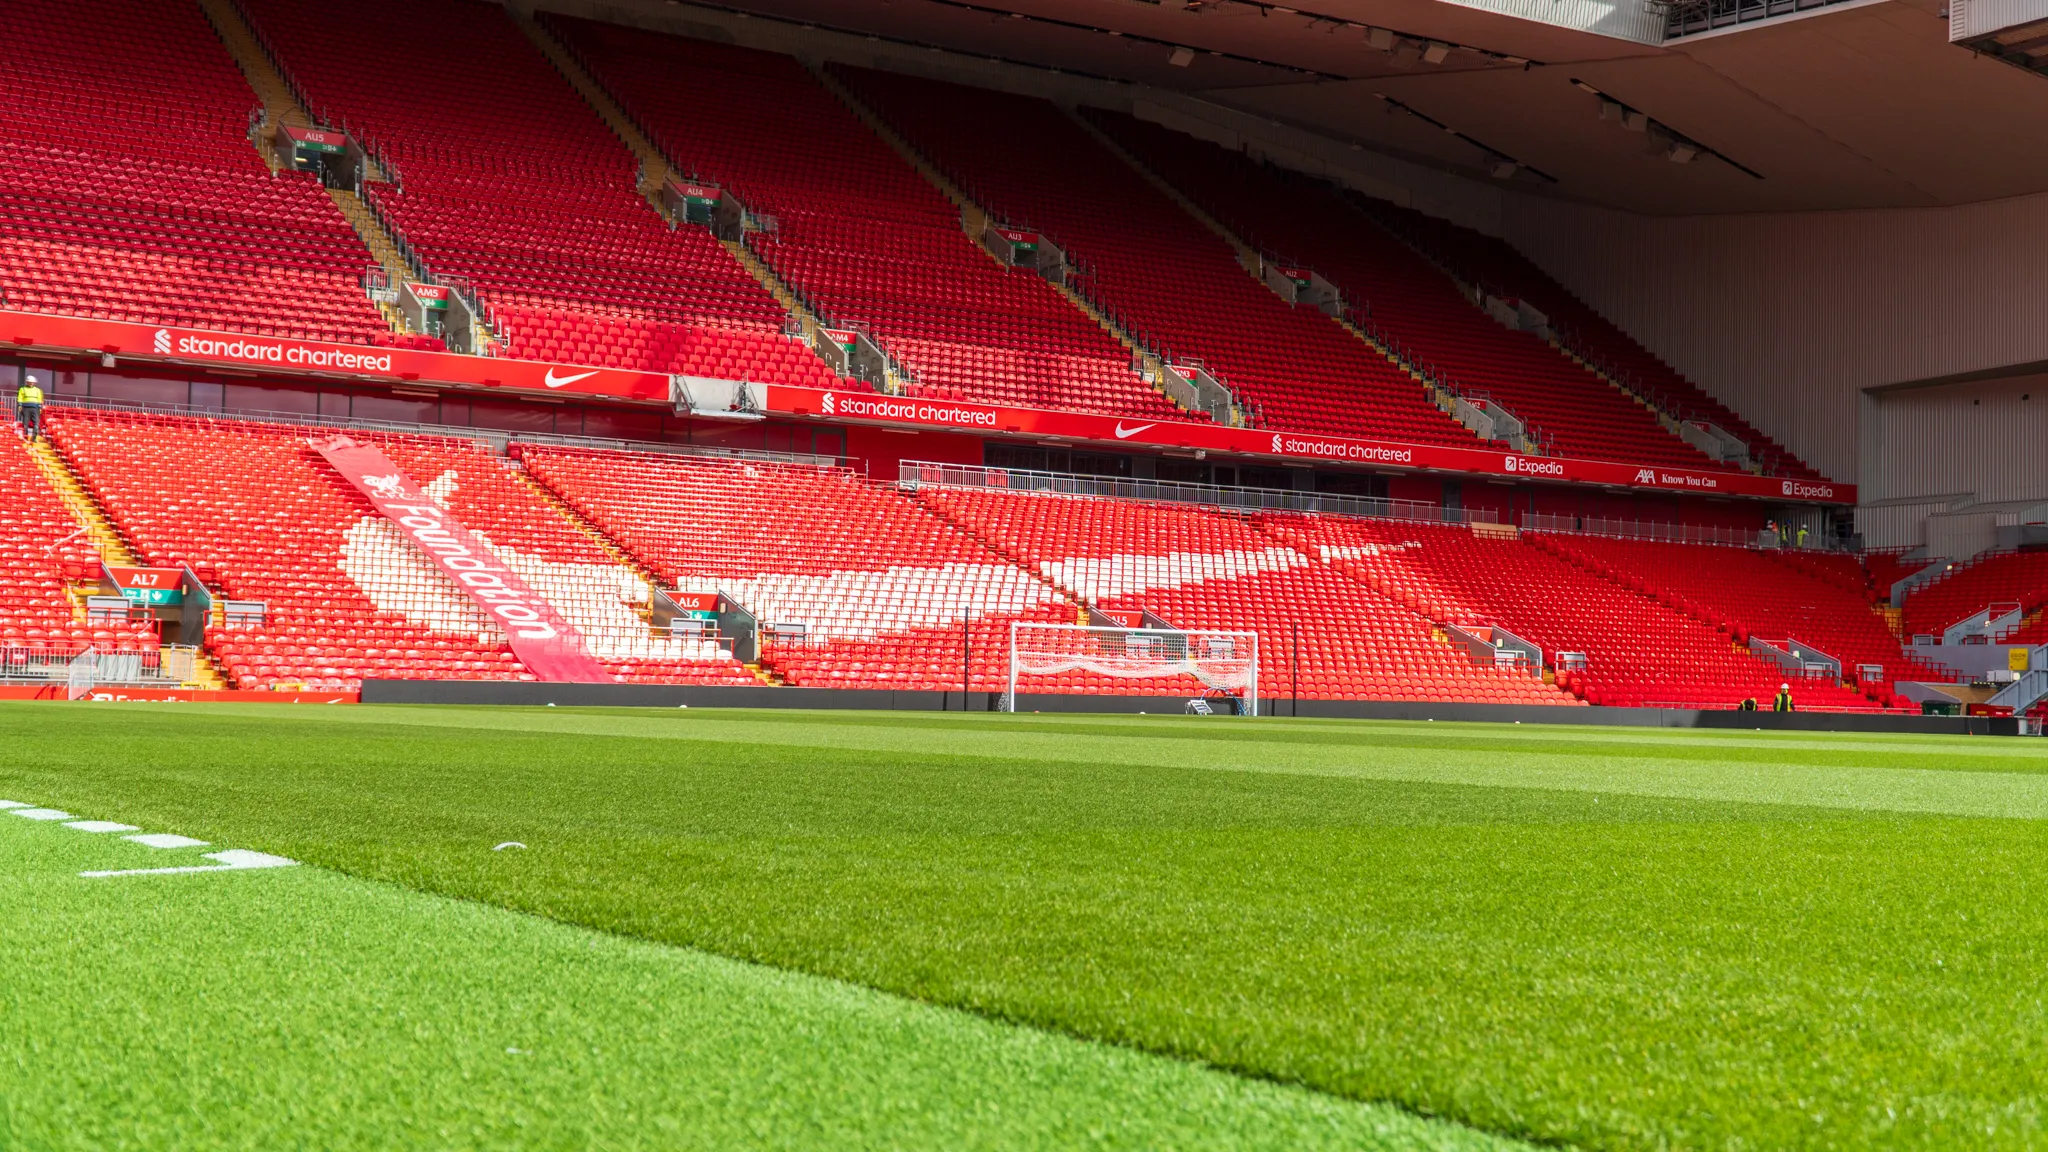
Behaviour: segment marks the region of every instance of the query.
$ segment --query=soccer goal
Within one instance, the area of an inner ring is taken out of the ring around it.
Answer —
[[[1214,691],[1237,701],[1244,715],[1258,715],[1258,638],[1255,632],[1112,627],[1014,622],[1011,629],[1007,692],[1003,698],[1004,711],[1015,711],[1020,688],[1029,690],[1035,678],[1046,692],[1076,691],[1075,681],[1088,686],[1079,690],[1102,692],[1098,677],[1116,681],[1155,681],[1179,678],[1201,698]],[[1064,682],[1044,683],[1055,676]]]

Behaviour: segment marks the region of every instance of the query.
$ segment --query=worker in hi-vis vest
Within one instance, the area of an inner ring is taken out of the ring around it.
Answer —
[[[32,441],[39,438],[44,397],[36,376],[31,374],[26,376],[16,395],[17,413],[20,424],[26,437]]]
[[[1795,710],[1793,699],[1789,689],[1789,683],[1782,683],[1774,700],[1773,711],[1778,712],[1791,712]]]

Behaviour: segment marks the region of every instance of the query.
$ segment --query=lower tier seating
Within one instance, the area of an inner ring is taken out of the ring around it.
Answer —
[[[1946,679],[1946,674],[1904,655],[1899,640],[1875,610],[1865,589],[1850,589],[1817,573],[1818,558],[1808,558],[1804,565],[1778,552],[1720,546],[1633,541],[1584,536],[1547,535],[1533,538],[1535,543],[1728,632],[1740,644],[1753,636],[1766,641],[1796,640],[1841,661],[1845,678],[1855,682],[1860,664],[1881,667],[1881,683],[1874,688],[1889,698],[1889,685],[1900,680]]]
[[[1048,494],[924,487],[910,494],[843,469],[734,458],[518,443],[502,458],[479,442],[451,437],[361,433],[552,604],[616,680],[753,686],[760,677],[712,638],[660,633],[647,622],[654,589],[722,593],[754,617],[763,673],[791,685],[996,692],[1005,687],[1012,626],[1149,616],[1172,627],[1257,632],[1265,697],[1718,707],[1771,698],[1784,672],[1741,646],[1748,636],[1798,639],[1853,663],[1883,664],[1887,680],[1933,675],[1900,652],[1840,559],[1292,513],[1245,515],[1191,506]],[[352,689],[368,678],[531,678],[494,624],[310,447],[333,430],[230,420],[128,415],[58,407],[47,418],[53,443],[145,564],[189,565],[222,596],[265,603],[259,627],[209,629],[205,641],[236,687]],[[140,644],[153,638],[75,624],[62,585],[65,564],[84,572],[94,558],[27,451],[0,452],[13,529],[0,553],[0,640]],[[1552,686],[1532,668],[1480,663],[1441,628],[1449,624],[1503,628],[1535,644],[1560,675]],[[1185,697],[1201,690],[1192,680],[1114,681],[1098,671],[1057,673],[1023,689]],[[1807,710],[1902,706],[1882,685],[1865,694],[1831,679],[1801,679],[1794,694]]]
[[[1481,537],[1466,527],[1304,516],[1273,516],[1265,521],[1268,531],[1348,571],[1368,585],[1437,620],[1474,627],[1498,626],[1541,648],[1548,663],[1558,664],[1560,653],[1585,653],[1586,668],[1560,674],[1560,683],[1592,704],[1729,708],[1749,697],[1768,708],[1785,673],[1737,648],[1731,634],[1566,559],[1556,551],[1511,537]],[[1795,685],[1795,701],[1806,709],[1868,709],[1874,703],[1835,681],[1801,681]]]
[[[95,580],[101,561],[94,546],[32,458],[25,443],[7,427],[0,427],[0,662],[13,659],[11,653],[25,650],[68,651],[93,646],[103,651],[153,650],[157,644],[156,631],[145,625],[88,624],[65,591],[67,583]]]
[[[660,454],[616,452],[524,444],[517,446],[527,470],[661,577],[682,590],[723,592],[750,610],[764,631],[763,662],[791,685],[959,689],[963,656],[971,656],[973,690],[998,690],[1006,678],[1007,629],[1012,621],[1075,622],[1079,610],[1068,598],[894,490],[872,484],[843,469]]]
[[[1434,637],[1428,620],[1238,517],[1187,507],[1077,497],[925,489],[918,498],[1075,597],[1108,611],[1150,611],[1176,627],[1256,631],[1260,637],[1261,691],[1268,696],[1302,695],[1317,698],[1565,704],[1576,702],[1527,673],[1475,666],[1467,654]]]
[[[226,597],[265,603],[265,622],[255,629],[209,628],[207,643],[238,688],[264,688],[294,682],[324,689],[353,690],[366,678],[529,679],[495,624],[312,450],[308,437],[332,435],[333,429],[56,409],[47,417],[53,441],[132,546],[151,564],[192,564]],[[443,505],[451,509],[584,635],[594,657],[619,679],[744,684],[757,681],[729,655],[707,641],[656,636],[635,611],[649,601],[648,584],[563,520],[546,499],[473,441],[358,433],[375,443]]]
[[[2017,603],[2031,616],[2048,604],[2048,550],[2001,551],[1981,555],[1909,593],[1903,606],[1903,627],[1908,635],[1925,634],[1941,635],[1948,627],[1996,603]],[[2007,639],[2014,643],[2040,643],[2048,633],[2039,620],[2030,620],[2021,633]]]

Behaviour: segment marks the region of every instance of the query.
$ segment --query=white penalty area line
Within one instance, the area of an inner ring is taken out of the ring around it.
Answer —
[[[298,866],[299,861],[251,850],[229,849],[205,854],[204,858],[218,862],[214,864],[132,869],[82,871],[78,874],[85,879],[143,875],[168,875],[270,869]],[[11,815],[41,822],[62,822],[65,827],[91,834],[139,832],[135,826],[112,821],[79,819],[62,810],[38,807],[18,801],[0,800],[0,810]],[[123,835],[123,839],[161,850],[207,847],[206,841],[171,833]]]
[[[138,869],[83,871],[78,874],[86,878],[101,878],[144,875],[168,875],[281,868],[298,866],[298,862],[288,858],[247,850],[232,849],[203,855],[207,859],[218,861],[218,864]]]

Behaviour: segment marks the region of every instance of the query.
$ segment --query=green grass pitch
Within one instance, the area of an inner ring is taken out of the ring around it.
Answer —
[[[2048,746],[2034,741],[1276,720],[450,708],[0,704],[0,798],[211,842],[169,850],[0,812],[0,1148],[389,1147],[1334,1148],[2023,1148],[2047,1143]],[[302,868],[86,878],[79,873],[200,864],[222,847],[282,854]]]

